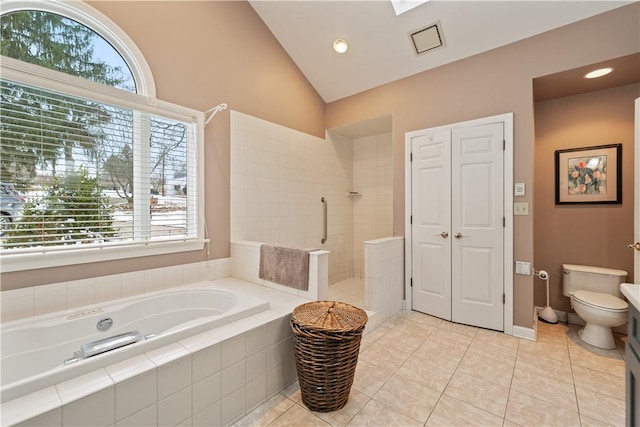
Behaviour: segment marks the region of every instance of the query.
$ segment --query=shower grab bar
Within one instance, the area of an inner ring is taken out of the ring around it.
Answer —
[[[74,356],[78,358],[88,358],[93,356],[99,354],[143,340],[144,336],[138,331],[129,332],[102,339],[81,345],[80,351],[75,352]]]
[[[323,245],[327,240],[327,215],[328,205],[327,201],[324,196],[320,199],[324,206],[324,237],[320,240]]]

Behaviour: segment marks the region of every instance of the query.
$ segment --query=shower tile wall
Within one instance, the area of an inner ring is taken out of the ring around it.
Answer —
[[[240,113],[231,111],[231,241],[248,240],[299,248],[316,248],[329,250],[329,284],[352,277],[353,214],[352,201],[345,195],[352,189],[353,171],[352,146],[350,139],[338,136],[327,139],[322,139]],[[321,197],[325,197],[328,202],[328,241],[324,244],[320,243],[324,232],[324,217]]]
[[[392,167],[392,133],[386,133],[353,139],[353,176],[354,190],[362,195],[353,197],[354,219],[353,257],[354,263],[353,277],[364,278],[364,241],[393,236],[392,201],[393,172]]]
[[[316,248],[329,250],[329,285],[353,277],[364,278],[363,241],[392,236],[392,133],[353,139],[329,131],[326,139],[319,138],[237,112],[231,111],[231,241],[255,241],[299,248]],[[328,241],[321,245],[324,228],[323,206],[320,199],[324,196],[328,202]],[[346,196],[349,191],[359,191],[361,196]]]

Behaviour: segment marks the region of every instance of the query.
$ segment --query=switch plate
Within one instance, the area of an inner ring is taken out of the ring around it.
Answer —
[[[526,202],[523,202],[519,203],[514,203],[514,210],[513,214],[516,215],[527,215],[529,214],[528,209],[528,203]]]
[[[517,261],[515,262],[516,266],[516,270],[515,273],[521,275],[531,275],[531,265],[529,262]]]

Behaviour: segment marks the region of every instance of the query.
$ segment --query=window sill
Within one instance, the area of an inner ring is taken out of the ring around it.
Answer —
[[[4,273],[54,267],[123,259],[129,258],[159,255],[182,252],[202,250],[209,240],[193,240],[189,241],[154,243],[147,245],[117,246],[42,253],[16,254],[3,254],[0,261],[0,270]]]

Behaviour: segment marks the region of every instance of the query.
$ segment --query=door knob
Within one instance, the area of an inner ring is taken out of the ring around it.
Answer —
[[[442,231],[444,232],[434,234],[434,236],[439,236],[446,239],[446,237],[447,239],[449,235],[446,231]]]
[[[454,233],[454,237],[457,239],[460,239],[463,235],[461,233],[457,233],[455,235]]]
[[[630,244],[629,243],[628,248],[638,250],[636,251],[640,251],[640,241],[634,244]]]

